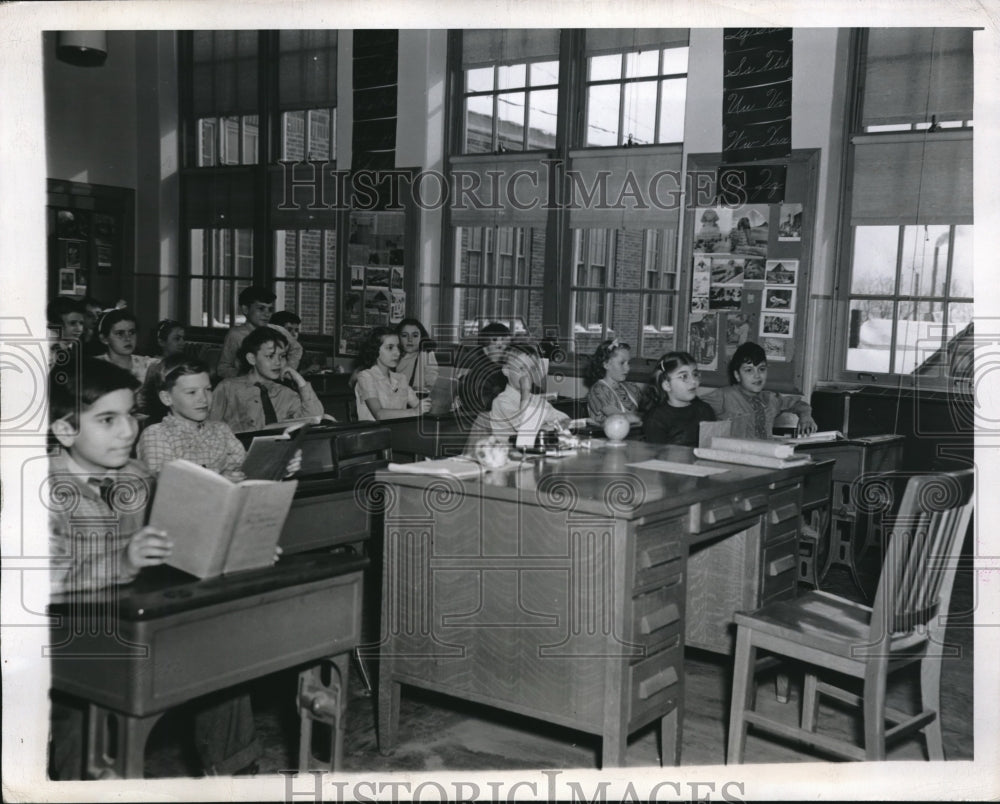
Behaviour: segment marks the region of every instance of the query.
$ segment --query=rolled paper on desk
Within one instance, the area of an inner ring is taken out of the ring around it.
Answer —
[[[699,448],[694,449],[694,456],[707,460],[730,463],[734,463],[764,468],[772,468],[776,469],[792,467],[810,463],[810,456],[800,456],[791,459],[787,459],[745,452],[736,452],[711,448]]]
[[[711,438],[710,449],[757,455],[768,457],[785,459],[795,457],[795,451],[794,446],[782,443],[777,443],[764,440],[744,439],[715,436]]]

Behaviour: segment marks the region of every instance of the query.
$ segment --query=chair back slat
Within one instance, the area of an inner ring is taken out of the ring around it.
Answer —
[[[973,507],[973,469],[915,476],[908,481],[899,510],[889,529],[885,558],[873,609],[871,637],[876,641],[911,631],[915,628],[930,623],[936,616],[947,612],[957,559]]]

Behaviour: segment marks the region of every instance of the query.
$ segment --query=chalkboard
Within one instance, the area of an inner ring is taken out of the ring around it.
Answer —
[[[758,161],[754,168],[772,166],[786,175],[782,199],[773,203],[739,203],[730,192],[719,193],[715,182],[722,154],[693,154],[688,156],[688,188],[693,188],[686,201],[682,263],[683,277],[679,343],[697,359],[705,386],[728,385],[727,363],[739,343],[749,340],[761,344],[768,355],[768,389],[790,393],[802,393],[812,253],[816,208],[819,149],[795,149],[789,159]]]

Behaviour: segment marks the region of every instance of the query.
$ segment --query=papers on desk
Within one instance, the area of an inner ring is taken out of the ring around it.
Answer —
[[[655,459],[626,464],[626,466],[642,469],[700,477],[708,476],[729,471],[724,468]]]
[[[844,439],[843,432],[835,431],[818,431],[808,436],[795,437],[781,440],[783,443],[795,446],[810,444],[830,442]]]
[[[442,459],[419,461],[411,463],[396,463],[390,462],[387,467],[389,471],[410,474],[422,474],[466,478],[479,477],[484,468],[477,462],[468,458],[447,458]]]

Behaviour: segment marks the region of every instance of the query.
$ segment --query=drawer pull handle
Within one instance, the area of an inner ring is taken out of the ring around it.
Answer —
[[[766,498],[763,494],[749,497],[742,500],[742,506],[744,511],[747,512],[751,511],[755,508],[762,507],[766,504]]]
[[[678,552],[676,544],[666,543],[657,546],[644,549],[640,553],[639,564],[641,569],[647,569],[662,564],[666,563],[676,558]]]
[[[716,524],[734,516],[734,511],[731,505],[721,505],[713,509],[708,510],[705,515],[705,521],[709,524]]]
[[[640,632],[645,635],[651,634],[653,632],[673,623],[677,622],[680,618],[679,607],[672,603],[640,618]]]
[[[774,577],[786,572],[794,567],[796,559],[794,555],[789,554],[773,561],[768,564],[768,573],[769,577]]]
[[[776,524],[794,517],[798,514],[798,506],[793,503],[788,503],[771,510],[770,515],[770,520],[772,524]]]
[[[639,695],[640,699],[644,700],[677,683],[678,679],[678,675],[675,668],[671,666],[640,682],[639,687]]]

